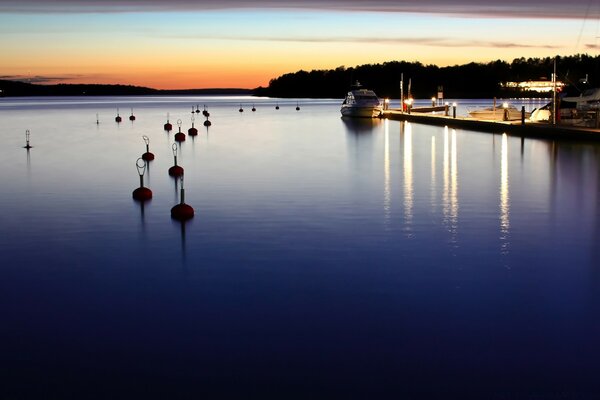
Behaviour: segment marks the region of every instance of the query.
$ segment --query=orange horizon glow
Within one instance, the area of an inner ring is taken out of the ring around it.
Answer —
[[[162,89],[240,88],[250,89],[268,85],[270,80],[287,73],[399,61],[418,62],[443,66],[498,60],[510,61],[520,57],[548,57],[598,51],[598,39],[592,31],[596,27],[576,19],[531,19],[489,18],[483,20],[471,17],[428,14],[385,13],[369,12],[362,13],[235,10],[226,10],[217,12],[175,13],[90,13],[0,14],[0,79],[36,77],[37,83],[76,83],[133,85]]]

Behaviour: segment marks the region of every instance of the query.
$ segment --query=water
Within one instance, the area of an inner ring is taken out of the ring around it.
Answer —
[[[600,392],[597,374],[600,369],[600,145],[555,142],[389,121],[340,119],[339,100],[284,100],[241,97],[175,97],[87,98],[0,99],[0,353],[3,359],[0,398],[367,398],[596,398]],[[170,219],[170,208],[178,202],[179,184],[166,173],[173,164],[172,143],[179,118],[185,133],[190,126],[191,108],[207,104],[213,126],[203,128],[201,114],[195,114],[199,135],[180,144],[177,163],[185,168],[185,200],[195,208],[196,217],[184,226]],[[155,156],[144,179],[155,195],[144,207],[130,198],[139,181],[134,161],[146,150],[141,136],[148,135]],[[169,112],[174,131],[168,134],[161,130]],[[31,130],[31,151],[24,150],[26,129]],[[118,106],[124,122],[113,122]],[[132,106],[137,120],[128,121]]]

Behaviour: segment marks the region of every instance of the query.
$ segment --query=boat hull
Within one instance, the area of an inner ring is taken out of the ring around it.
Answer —
[[[480,110],[472,111],[468,114],[474,118],[483,120],[502,121],[512,121],[521,119],[521,111],[516,109],[502,109],[501,108],[494,110]],[[529,118],[532,113],[525,112],[525,118]]]
[[[345,105],[341,107],[341,112],[342,116],[351,117],[355,117],[370,118],[379,117],[383,110],[381,106],[345,106]]]

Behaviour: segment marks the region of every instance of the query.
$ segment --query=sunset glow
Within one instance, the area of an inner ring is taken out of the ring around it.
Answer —
[[[287,3],[287,8],[275,8],[275,2],[255,2],[251,8],[242,2],[197,2],[178,0],[166,3],[162,2],[129,0],[112,6],[99,2],[60,1],[51,3],[29,0],[17,2],[0,1],[0,79],[17,79],[40,83],[119,83],[166,89],[224,87],[252,88],[267,85],[270,79],[289,72],[401,60],[444,66],[474,61],[483,62],[499,59],[510,61],[518,57],[540,57],[581,53],[598,54],[600,4],[590,0],[571,1],[567,7],[552,2],[532,3],[503,2],[505,9],[466,0],[447,6],[436,0],[422,2],[419,10],[410,2],[307,1]],[[544,12],[531,11],[537,7]]]

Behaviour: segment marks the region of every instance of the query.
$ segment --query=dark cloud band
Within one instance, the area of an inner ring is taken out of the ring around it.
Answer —
[[[522,17],[533,18],[584,18],[595,19],[600,17],[600,7],[596,0],[571,0],[567,2],[560,0],[505,0],[501,1],[463,0],[450,1],[444,0],[422,0],[418,2],[411,0],[377,0],[373,1],[355,0],[311,0],[293,1],[271,0],[246,1],[240,0],[169,0],[92,0],[88,1],[74,0],[0,0],[0,12],[31,13],[80,13],[91,12],[98,13],[133,12],[207,11],[231,9],[295,9],[333,11],[349,11],[407,13],[423,13],[485,17],[516,18]]]

